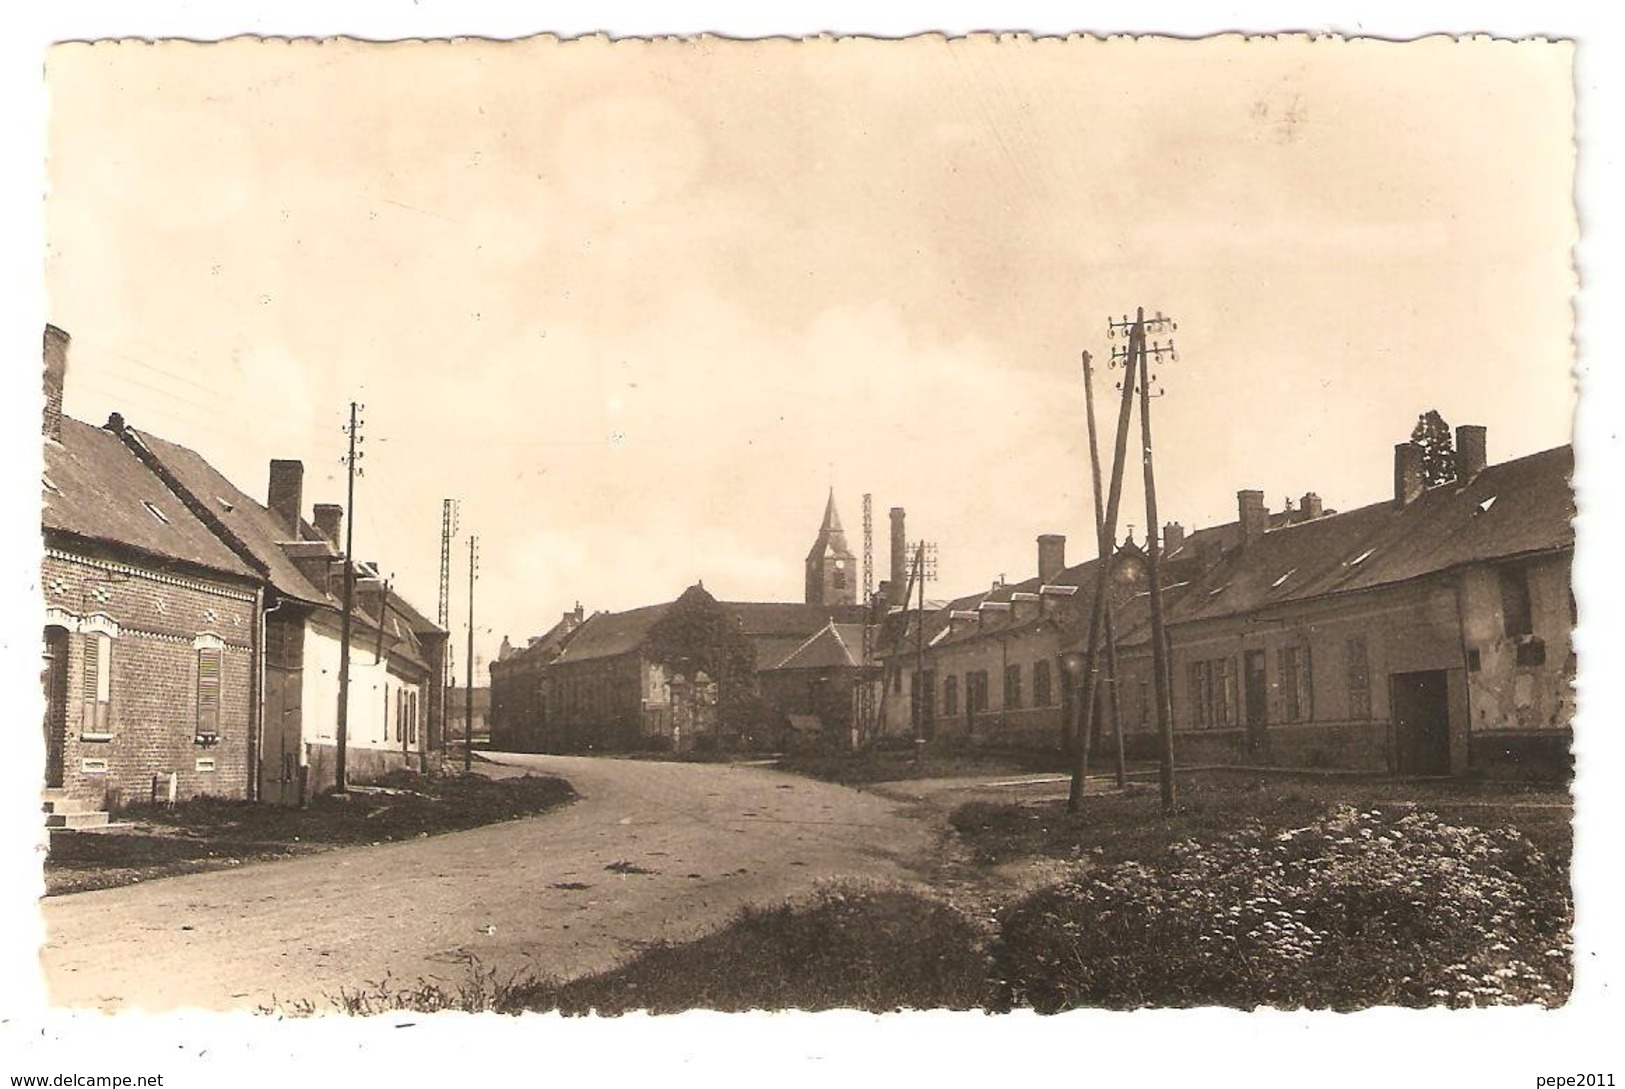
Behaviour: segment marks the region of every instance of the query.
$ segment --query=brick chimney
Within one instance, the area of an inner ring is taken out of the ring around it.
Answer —
[[[1178,551],[1183,545],[1185,534],[1182,524],[1177,522],[1169,522],[1163,527],[1162,543],[1164,556]]]
[[[1419,497],[1425,489],[1423,470],[1423,451],[1418,445],[1408,442],[1396,444],[1394,451],[1394,505],[1402,508]]]
[[[1038,561],[1038,573],[1040,584],[1053,584],[1065,568],[1065,536],[1058,534],[1045,534],[1037,536]]]
[[[267,505],[281,530],[285,533],[288,540],[298,540],[299,521],[302,508],[302,488],[303,466],[300,460],[272,459],[270,463],[267,497]]]
[[[1238,491],[1238,518],[1240,525],[1243,545],[1249,543],[1262,537],[1268,525],[1268,512],[1264,502],[1264,493],[1260,490],[1247,489]]]
[[[904,507],[892,507],[890,511],[891,534],[890,541],[890,580],[893,587],[902,589],[906,584],[907,547],[904,524],[905,516]]]
[[[314,505],[313,512],[313,524],[321,538],[336,549],[342,551],[340,540],[344,511],[342,505],[327,503]]]
[[[1487,427],[1480,425],[1461,425],[1456,428],[1455,450],[1458,482],[1465,484],[1474,479],[1487,466]]]
[[[66,332],[48,323],[44,328],[43,349],[45,402],[42,426],[42,434],[46,439],[59,440],[61,431],[62,403],[68,350],[71,338]]]
[[[1323,516],[1324,511],[1322,498],[1316,493],[1308,492],[1301,498],[1302,520],[1312,520]]]

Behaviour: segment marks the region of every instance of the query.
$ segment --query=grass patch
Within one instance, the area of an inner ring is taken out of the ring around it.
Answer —
[[[323,794],[304,809],[202,797],[168,807],[130,806],[118,816],[133,827],[93,833],[53,833],[45,867],[47,895],[118,886],[156,877],[216,869],[346,846],[383,843],[466,829],[543,812],[575,799],[575,791],[561,778],[533,775],[495,779],[479,775],[429,777],[396,772],[379,784],[382,790],[359,790],[343,797]]]
[[[992,865],[1033,857],[1069,858],[1090,857],[1102,863],[1159,859],[1176,843],[1187,840],[1212,841],[1250,822],[1277,831],[1313,820],[1339,804],[1423,809],[1439,814],[1459,826],[1486,829],[1513,827],[1525,835],[1565,874],[1572,851],[1572,799],[1562,787],[1523,787],[1455,780],[1423,781],[1368,780],[1222,771],[1185,773],[1179,777],[1179,806],[1174,814],[1163,814],[1155,788],[1086,796],[1083,811],[1071,814],[1062,801],[1023,803],[970,802],[954,809],[949,820],[979,862]]]
[[[332,997],[333,1006],[350,1013],[453,1009],[512,1013],[557,1011],[569,1015],[618,1015],[628,1012],[674,1013],[698,1008],[722,1011],[855,1009],[873,1012],[933,1008],[966,1009],[985,1007],[991,995],[984,937],[969,919],[947,904],[907,889],[847,885],[829,888],[804,903],[745,909],[719,931],[688,943],[652,945],[620,968],[567,982],[505,979],[474,966],[466,983],[452,988],[425,982],[403,988],[382,983]]]
[[[918,756],[910,749],[868,749],[853,753],[804,753],[783,756],[773,764],[776,769],[844,785],[858,785],[880,782],[926,779],[1013,775],[1066,770],[1064,757],[1060,752],[978,750],[956,751],[928,746]]]

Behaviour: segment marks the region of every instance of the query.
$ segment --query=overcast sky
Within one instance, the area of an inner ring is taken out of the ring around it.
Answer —
[[[343,500],[341,425],[350,399],[366,402],[366,473],[357,497],[357,556],[377,560],[430,615],[436,604],[441,498],[461,497],[463,528],[481,535],[480,652],[543,630],[578,599],[588,611],[669,600],[697,578],[722,598],[794,601],[830,484],[857,552],[863,492],[874,493],[879,577],[886,572],[886,508],[907,507],[910,535],[939,542],[942,597],[1034,573],[1036,534],[1067,533],[1069,561],[1092,555],[1079,351],[1107,357],[1106,318],[1142,305],[1177,317],[1180,361],[1158,369],[1165,396],[1153,402],[1161,515],[1193,527],[1234,519],[1236,489],[1262,487],[1272,508],[1311,489],[1342,510],[1389,494],[1393,451],[1425,409],[1488,428],[1492,462],[1570,441],[1574,239],[1571,47],[1559,43],[1121,40],[1068,42],[407,44],[61,45],[50,54],[50,318],[74,336],[66,409],[96,424],[117,409],[133,424],[195,448],[261,500],[270,457],[304,459],[307,504]],[[459,544],[453,615],[466,611],[466,544]],[[1145,530],[1139,488],[1129,488],[1123,521]],[[1113,371],[1096,384],[1105,425]]]

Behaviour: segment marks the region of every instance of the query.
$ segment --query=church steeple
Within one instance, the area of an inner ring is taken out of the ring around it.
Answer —
[[[853,556],[848,548],[831,487],[820,528],[806,560],[806,602],[812,604],[854,604],[856,600],[856,575]]]

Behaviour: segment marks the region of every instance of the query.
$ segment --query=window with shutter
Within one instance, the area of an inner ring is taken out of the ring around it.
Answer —
[[[219,737],[222,651],[215,648],[204,648],[197,651],[198,673],[197,700],[197,740],[202,741],[213,741]]]
[[[1234,726],[1238,720],[1238,690],[1235,658],[1227,658],[1219,660],[1221,696],[1220,710],[1222,726]]]
[[[1286,722],[1295,722],[1300,720],[1299,683],[1298,678],[1299,660],[1297,647],[1282,647],[1278,653],[1279,672],[1284,707],[1283,717]]]
[[[111,689],[111,638],[107,633],[89,632],[83,635],[84,669],[82,682],[83,712],[81,731],[85,737],[104,738],[111,735],[110,705]]]

